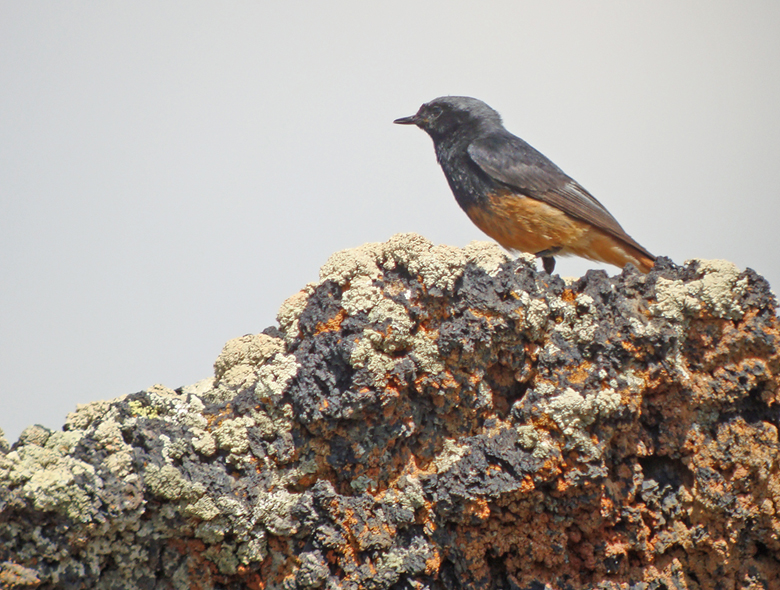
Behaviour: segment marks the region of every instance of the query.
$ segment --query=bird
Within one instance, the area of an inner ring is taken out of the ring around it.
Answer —
[[[505,129],[500,114],[481,100],[463,96],[442,96],[422,105],[415,115],[395,119],[394,124],[416,126],[425,131],[433,141],[437,158],[457,202],[478,228],[509,251],[530,253],[541,258],[544,270],[551,275],[555,267],[555,256],[573,255],[623,268],[629,262],[646,274],[654,265],[655,257],[625,232],[616,220],[598,200],[545,156],[523,140]]]

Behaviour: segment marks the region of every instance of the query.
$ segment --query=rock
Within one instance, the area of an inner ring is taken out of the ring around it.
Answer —
[[[109,589],[325,588],[630,589],[780,588],[780,478],[778,444],[780,345],[775,298],[762,277],[723,261],[691,261],[680,267],[663,258],[647,276],[630,267],[611,279],[601,270],[570,281],[536,271],[532,257],[508,258],[496,245],[476,243],[462,249],[434,245],[418,235],[408,234],[331,256],[318,280],[282,304],[278,327],[230,341],[216,361],[214,378],[175,390],[159,385],[138,393],[79,407],[60,432],[30,426],[15,445],[0,444],[0,581],[6,588]]]

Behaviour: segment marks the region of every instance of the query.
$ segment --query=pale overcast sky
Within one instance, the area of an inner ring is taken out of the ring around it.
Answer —
[[[77,404],[137,391],[159,382],[174,388],[212,375],[212,363],[226,340],[270,326],[282,301],[318,276],[318,268],[332,252],[414,230],[435,242],[461,246],[483,237],[457,206],[436,163],[430,139],[419,129],[392,125],[393,118],[413,114],[421,103],[444,94],[475,95],[501,112],[508,128],[543,152],[602,201],[630,234],[654,254],[671,256],[678,264],[689,258],[725,258],[764,274],[776,288],[780,281],[778,222],[780,215],[780,3],[773,1],[615,1],[395,2],[24,2],[0,0],[0,424],[11,442],[31,423],[58,429]],[[556,271],[579,276],[594,264],[561,258]]]

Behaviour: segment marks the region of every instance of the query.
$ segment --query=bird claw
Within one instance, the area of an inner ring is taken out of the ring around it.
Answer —
[[[555,259],[553,255],[560,251],[562,247],[553,247],[536,253],[535,256],[541,258],[544,270],[549,274],[553,273],[555,266]]]

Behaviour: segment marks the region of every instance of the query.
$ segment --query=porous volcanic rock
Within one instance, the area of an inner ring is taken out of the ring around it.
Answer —
[[[331,256],[318,280],[283,304],[276,327],[229,341],[215,363],[215,377],[177,390],[162,387],[78,407],[60,432],[31,426],[11,448],[0,437],[0,583],[9,588],[82,589],[424,589],[780,589],[780,474],[778,470],[778,325],[773,294],[762,277],[724,261],[691,261],[680,267],[663,258],[647,276],[630,267],[614,278],[599,270],[573,281],[536,271],[532,257],[509,258],[495,245],[475,242],[464,249],[433,245],[418,235],[406,234]]]

